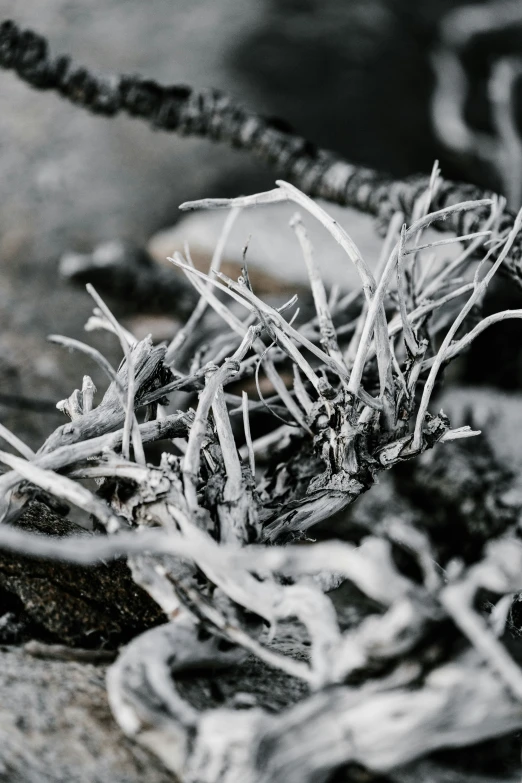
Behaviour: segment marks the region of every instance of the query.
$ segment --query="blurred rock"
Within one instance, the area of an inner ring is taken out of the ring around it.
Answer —
[[[222,271],[236,279],[242,268],[244,247],[248,245],[246,257],[253,286],[260,295],[307,285],[306,268],[297,238],[289,223],[298,208],[292,204],[277,204],[243,210],[237,218],[225,247],[224,256],[229,272],[224,265]],[[194,263],[207,272],[227,214],[224,210],[204,210],[186,214],[175,226],[153,235],[148,244],[149,253],[160,263],[169,263],[165,260],[176,251],[183,252],[184,243],[188,242]],[[329,287],[337,283],[343,291],[358,286],[358,274],[342,249],[316,219],[299,210],[319,263],[325,284]],[[383,240],[377,235],[372,218],[338,206],[320,202],[323,207],[347,230],[369,264],[375,266]]]
[[[0,781],[7,783],[112,783],[137,783],[145,780],[149,783],[174,783],[175,779],[151,754],[127,740],[113,719],[107,701],[105,685],[105,666],[33,658],[19,649],[0,652],[0,687],[2,694],[0,709]]]
[[[294,291],[296,286],[309,289],[307,273],[302,253],[294,232],[288,223],[298,210],[304,223],[321,271],[323,281],[329,289],[335,284],[344,292],[360,287],[360,277],[346,253],[316,218],[287,202],[243,210],[237,218],[225,247],[223,271],[235,278],[241,273],[244,246],[248,245],[246,257],[253,286],[260,295],[283,290]],[[203,210],[185,214],[177,224],[156,234],[149,240],[148,251],[154,259],[163,264],[170,264],[166,259],[176,251],[183,252],[184,243],[188,242],[195,266],[207,272],[227,214],[224,210]],[[374,220],[351,209],[318,200],[323,209],[348,233],[370,268],[375,271],[384,241],[377,233]],[[437,250],[437,258],[441,262],[455,257],[463,247],[456,243]],[[423,235],[423,243],[440,240],[443,234],[428,229]],[[433,272],[437,269],[438,260],[434,263]]]

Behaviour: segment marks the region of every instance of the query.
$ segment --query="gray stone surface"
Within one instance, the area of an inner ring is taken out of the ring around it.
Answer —
[[[130,741],[122,734],[113,718],[107,701],[105,683],[106,666],[34,657],[26,653],[23,648],[3,648],[0,653],[0,783],[127,783],[167,783],[175,780],[174,775],[164,770],[161,764],[140,746]],[[180,694],[199,710],[222,706],[235,707],[257,706],[275,712],[298,701],[308,693],[305,684],[267,666],[251,657],[240,667],[183,679],[179,684]],[[276,649],[292,654],[304,655],[301,629],[287,623],[281,628]]]
[[[151,754],[127,740],[113,720],[107,701],[105,689],[105,667],[71,662],[36,659],[19,650],[0,651],[0,781],[7,783],[125,783],[172,783],[175,779]]]

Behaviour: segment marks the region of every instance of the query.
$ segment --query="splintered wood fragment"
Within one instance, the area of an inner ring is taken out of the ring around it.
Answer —
[[[255,480],[255,455],[252,441],[248,405],[248,395],[246,391],[242,391],[243,424],[249,465],[252,476]]]
[[[96,388],[90,376],[86,375],[83,377],[82,388],[82,405],[83,413],[88,413],[92,410],[94,394],[96,393]]]
[[[88,489],[73,481],[52,471],[46,470],[39,467],[33,462],[28,462],[12,455],[0,451],[0,461],[12,468],[23,477],[54,495],[72,503],[83,510],[97,517],[111,534],[122,527],[128,527],[127,523],[122,519],[118,518],[104,502],[91,493]]]
[[[56,408],[68,416],[72,420],[79,418],[83,415],[82,400],[80,390],[76,389],[72,393],[69,398],[60,401],[56,404]]]
[[[112,381],[99,405],[79,418],[59,428],[51,435],[40,449],[39,454],[48,452],[60,447],[104,434],[118,428],[125,421],[125,396],[129,375],[127,363],[123,362],[117,374],[107,361],[102,359],[102,364]],[[133,353],[137,388],[135,399],[138,403],[155,381],[161,370],[165,347],[161,346],[154,347],[150,339],[146,338],[135,345]],[[70,341],[66,338],[53,338],[53,340],[84,351],[84,345],[75,341]],[[94,351],[87,351],[93,357],[98,353]]]
[[[300,215],[296,213],[290,223],[295,232],[301,247],[307,270],[316,309],[323,346],[332,357],[347,370],[342,353],[339,348],[336,337],[325,288],[321,278],[319,266],[315,259],[313,249]]]
[[[87,284],[86,289],[95,301],[105,317],[112,325],[117,335],[127,363],[127,402],[125,410],[125,416],[122,449],[124,455],[127,459],[129,454],[131,435],[136,460],[141,464],[146,464],[145,457],[134,410],[136,386],[134,355],[133,350],[137,344],[131,342],[115,317],[91,284]]]
[[[34,457],[34,464],[42,468],[56,471],[69,465],[86,460],[100,454],[105,450],[109,451],[121,448],[123,430],[119,431],[56,447],[56,449],[44,454],[40,453]],[[140,426],[143,442],[150,442],[180,435],[185,434],[188,428],[188,420],[186,414],[174,414],[161,421],[146,422]],[[0,476],[0,518],[4,519],[9,507],[8,501],[11,490],[17,486],[22,478],[15,470]]]
[[[178,358],[177,353],[202,320],[208,305],[208,299],[201,295],[197,304],[186,323],[177,333],[169,345],[166,352],[165,361],[166,365],[173,365]],[[212,269],[220,270],[227,241],[237,218],[240,213],[239,209],[231,210],[225,221],[211,260],[209,272],[209,276],[213,275]],[[206,289],[210,292],[211,285],[207,283]]]

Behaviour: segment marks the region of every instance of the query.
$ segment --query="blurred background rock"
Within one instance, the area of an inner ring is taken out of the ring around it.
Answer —
[[[458,155],[438,140],[429,115],[435,80],[430,58],[439,45],[439,24],[446,14],[462,4],[452,0],[223,0],[102,0],[0,0],[0,18],[10,18],[47,36],[54,51],[72,53],[76,60],[100,72],[137,72],[160,81],[221,88],[262,113],[284,117],[309,138],[346,156],[349,160],[385,170],[399,177],[430,170],[433,160],[439,157],[444,175],[499,188],[497,172],[467,155]],[[0,394],[41,398],[51,403],[68,395],[87,370],[84,359],[72,356],[65,362],[58,348],[47,345],[44,338],[50,331],[83,338],[83,325],[92,307],[87,295],[61,281],[57,274],[58,259],[65,251],[88,252],[97,244],[115,238],[144,244],[152,234],[177,222],[179,202],[204,196],[230,196],[272,186],[275,175],[241,153],[202,141],[153,132],[141,123],[122,116],[111,120],[92,117],[50,94],[33,91],[9,73],[0,73]],[[507,30],[482,35],[465,49],[464,62],[470,85],[465,109],[468,123],[481,130],[492,130],[486,90],[492,61],[501,53],[522,52],[522,27],[511,24]],[[0,403],[0,417],[35,444],[60,421],[58,414],[31,415]],[[512,388],[522,382],[520,367],[516,364],[501,383]],[[111,338],[95,334],[93,342],[116,357]]]

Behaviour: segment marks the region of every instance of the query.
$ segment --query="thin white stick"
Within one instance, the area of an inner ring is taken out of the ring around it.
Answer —
[[[508,319],[518,319],[522,318],[522,309],[516,310],[507,310],[492,314],[484,319],[478,324],[468,333],[449,347],[445,355],[445,360],[447,361],[455,357],[469,346],[476,338],[480,334],[491,326]],[[423,363],[423,369],[427,369],[433,366],[436,360],[435,356]]]
[[[212,405],[214,420],[223,458],[227,480],[225,485],[224,496],[224,501],[237,500],[243,489],[243,482],[241,466],[224,396],[223,385],[218,385]]]
[[[383,299],[387,290],[397,259],[399,247],[397,244],[388,261],[371,302],[369,306],[364,327],[348,385],[349,391],[356,395],[360,385],[377,316],[382,308]],[[465,202],[439,210],[424,217],[411,226],[406,232],[406,240],[418,231],[437,220],[447,218],[451,213],[474,209],[491,204],[491,198],[482,200]]]
[[[418,344],[408,317],[406,302],[406,289],[404,283],[404,265],[403,260],[405,252],[405,241],[406,225],[402,226],[399,248],[397,259],[397,292],[399,303],[399,309],[401,317],[404,341],[412,357],[417,356]]]
[[[422,289],[432,270],[434,264],[437,259],[437,253],[431,253],[426,256],[422,261],[422,267],[421,272],[416,283],[416,297],[418,298],[422,291]]]
[[[301,377],[298,366],[294,363],[293,367],[294,381],[294,390],[297,399],[303,408],[306,414],[310,413],[313,406],[313,402],[306,390]]]
[[[288,199],[293,201],[305,209],[321,223],[344,250],[358,271],[364,289],[370,296],[375,286],[375,278],[356,245],[346,231],[321,207],[312,199],[297,188],[284,180],[277,180],[276,184],[286,194]]]
[[[242,395],[243,423],[244,427],[245,439],[250,469],[253,478],[255,479],[255,457],[250,427],[248,403],[248,396],[247,392],[243,390]]]
[[[426,302],[418,306],[413,312],[408,315],[408,320],[412,323],[424,317],[431,312],[439,308],[443,305],[471,291],[474,287],[474,283],[469,283],[436,300]],[[399,316],[395,316],[391,321],[388,328],[388,333],[390,338],[394,336],[402,330],[402,320]],[[367,360],[370,360],[375,354],[375,347],[372,342],[368,353]]]
[[[340,365],[345,367],[346,372],[348,371],[344,361],[343,355],[339,348],[328,303],[326,292],[321,276],[319,266],[316,261],[311,243],[299,213],[295,213],[289,225],[294,229],[301,248],[307,271],[318,319],[323,346],[332,358],[336,359]]]
[[[185,325],[178,331],[168,347],[165,356],[165,364],[168,366],[173,364],[177,352],[197,326],[203,317],[208,305],[208,301],[205,297],[201,296],[196,306]],[[212,269],[220,270],[226,244],[234,224],[241,210],[239,209],[232,209],[226,219],[223,226],[211,260],[209,276],[213,275]],[[206,289],[210,290],[210,284],[207,283]]]
[[[19,452],[25,459],[31,461],[36,455],[34,451],[28,446],[6,427],[0,423],[0,437],[3,439]]]
[[[426,190],[416,202],[412,214],[412,222],[428,214],[429,213],[433,197],[440,185],[441,179],[440,175],[441,171],[438,160],[435,160],[431,172],[429,184]]]
[[[403,222],[403,212],[395,212],[389,223],[385,239],[381,249],[376,270],[376,279],[378,282],[381,278],[395,243],[397,234],[400,230]],[[353,364],[357,351],[365,321],[368,307],[368,302],[364,301],[362,305],[361,312],[356,325],[355,331],[345,352],[345,358],[349,366]],[[344,301],[343,299],[339,305],[343,305]]]
[[[183,269],[186,276],[200,294],[233,331],[242,338],[246,334],[247,328],[230,310],[228,307],[215,296],[210,289],[211,285],[215,285],[226,292],[229,290],[215,281],[210,284],[205,285],[200,282],[199,278],[209,280],[209,278],[194,268],[187,264],[179,253],[175,253],[174,258],[168,258],[169,261]]]
[[[248,331],[246,325],[242,322],[205,286],[200,283],[198,277],[206,277],[201,273],[197,276],[190,273],[196,271],[182,261],[180,254],[175,254],[175,258],[169,260],[184,269],[186,275],[200,293],[225,321],[235,333],[244,338]],[[267,376],[289,410],[301,427],[310,433],[309,428],[301,414],[299,409],[289,394],[266,351],[266,347],[260,339],[256,339],[252,346],[262,358],[263,366]],[[217,286],[230,293],[229,289],[217,284]],[[216,284],[216,281],[209,279],[210,284]],[[297,349],[291,346],[291,350],[297,353]],[[300,361],[304,362],[302,356]]]
[[[441,270],[429,283],[426,289],[420,294],[423,299],[431,297],[439,288],[444,279],[452,278],[455,270],[464,264],[478,249],[484,243],[481,236],[472,242],[463,252],[448,265]],[[490,214],[484,225],[484,230],[488,230],[492,228],[502,213],[505,207],[505,198],[495,196],[492,201],[492,206]],[[419,290],[421,290],[421,281],[419,281]],[[422,285],[425,283],[423,279]]]
[[[412,445],[412,449],[419,449],[422,442],[422,429],[430,400],[438,373],[455,334],[474,304],[480,299],[492,278],[508,254],[514,242],[522,224],[522,210],[520,210],[516,217],[512,228],[501,252],[486,276],[480,282],[476,281],[473,292],[450,328],[444,339],[432,366],[424,388],[418,411]]]
[[[122,447],[122,452],[125,458],[129,459],[131,432],[136,463],[146,465],[145,456],[138,425],[134,410],[135,384],[135,373],[134,358],[132,352],[132,347],[119,323],[103,300],[96,291],[92,285],[88,283],[85,288],[98,305],[103,314],[114,327],[127,363],[127,400]]]
[[[247,304],[260,311],[280,328],[278,329],[305,347],[318,358],[335,372],[342,378],[346,378],[347,372],[340,364],[321,349],[315,345],[283,318],[279,311],[264,302],[260,299],[247,288],[239,285],[222,273],[218,273],[218,277],[222,279],[227,283],[228,289],[232,294],[239,292],[247,300]]]
[[[205,199],[184,203],[180,206],[180,210],[208,209],[240,207],[244,208],[288,201],[294,201],[316,217],[343,248],[356,267],[364,287],[370,294],[375,282],[371,273],[355,244],[341,226],[322,209],[319,205],[296,188],[283,180],[276,180],[277,188],[273,190],[248,196],[229,199]]]
[[[324,210],[313,200],[294,186],[282,180],[277,180],[276,184],[288,193],[290,199],[304,208],[320,221],[348,255],[359,274],[366,299],[369,303],[376,288],[376,280],[357,247],[347,232]],[[393,385],[393,379],[391,371],[392,362],[387,334],[387,327],[384,307],[382,302],[374,324],[380,387],[380,400],[385,403],[385,410],[389,407],[386,393],[387,389],[391,393]],[[391,411],[387,410],[387,418],[391,417]]]
[[[295,433],[295,428],[285,424],[262,436],[253,441],[252,446],[255,454],[260,455],[264,454],[273,444],[281,442],[287,435]],[[247,449],[244,446],[239,449],[240,455],[243,459],[247,457],[248,453]]]
[[[227,287],[212,279],[182,261],[178,253],[174,258],[168,258],[171,262],[183,269],[190,275],[196,276],[210,283],[221,290],[226,292],[252,313],[257,309],[269,316],[277,323],[280,329],[305,347],[333,370],[342,378],[346,379],[347,372],[344,367],[322,350],[315,345],[286,321],[277,310],[271,307],[258,298],[245,286],[241,286],[220,272],[216,272],[217,276],[227,283]],[[202,295],[208,297],[208,293],[204,294],[203,287],[198,289]]]
[[[255,327],[250,327],[241,344],[231,359],[226,362],[208,378],[205,387],[200,396],[195,418],[190,430],[186,451],[182,463],[184,489],[187,502],[192,511],[197,511],[199,507],[196,490],[199,472],[200,454],[206,431],[208,415],[218,387],[237,374],[241,361],[250,348],[255,335]]]
[[[287,200],[293,201],[305,209],[320,221],[332,236],[342,247],[356,268],[361,280],[363,289],[367,300],[371,298],[376,285],[374,277],[355,244],[344,229],[324,210],[314,201],[292,185],[282,180],[277,180],[278,190],[239,199],[219,199],[215,200],[209,199],[198,202],[193,202],[182,205],[184,209],[205,208],[217,208],[237,206],[253,206]],[[377,354],[381,392],[381,400],[386,398],[386,390],[393,382],[384,308],[381,300],[379,304],[379,316],[372,321],[372,329],[376,332]],[[343,378],[344,372],[341,365],[335,361],[336,367],[335,371]],[[352,392],[357,396],[357,390]]]
[[[236,207],[241,209],[274,203],[280,203],[288,200],[287,194],[277,188],[269,191],[259,193],[248,196],[232,198],[208,198],[192,201],[182,203],[178,208],[182,211],[192,211],[200,209],[228,209]]]
[[[481,231],[465,235],[451,237],[435,241],[408,249],[404,251],[404,255],[409,255],[428,249],[454,244],[454,243],[472,240],[480,237],[482,238],[491,235],[492,231]]]
[[[338,302],[341,289],[339,283],[334,283],[330,290],[330,294],[328,298],[328,305],[331,312],[336,308]]]
[[[118,332],[113,323],[106,318],[100,308],[93,308],[93,315],[89,317],[83,329],[88,332],[98,330],[104,330],[119,337]],[[138,341],[134,335],[120,324],[119,327],[130,347],[131,346],[135,345]]]
[[[390,337],[390,344],[393,364],[397,377],[399,383],[406,395],[408,395],[408,391],[405,378],[396,355],[393,337]]]
[[[290,413],[302,429],[312,436],[312,433],[299,407],[292,397],[279,373],[269,356],[267,349],[261,356],[261,360],[266,376],[273,386],[279,397]]]
[[[319,396],[322,396],[324,389],[324,380],[317,375],[307,360],[302,355],[296,347],[283,331],[276,324],[272,324],[271,326],[278,343],[288,355],[301,369],[313,385]]]
[[[428,187],[423,195],[425,197],[420,197],[415,203],[412,215],[412,223],[429,213],[433,197],[440,186],[441,180],[439,162],[437,159],[433,165]],[[410,290],[412,295],[413,303],[415,305],[415,292],[417,285],[415,281],[418,270],[418,254],[414,249],[410,267]],[[423,232],[422,228],[417,234],[415,238],[415,247],[419,249]]]

